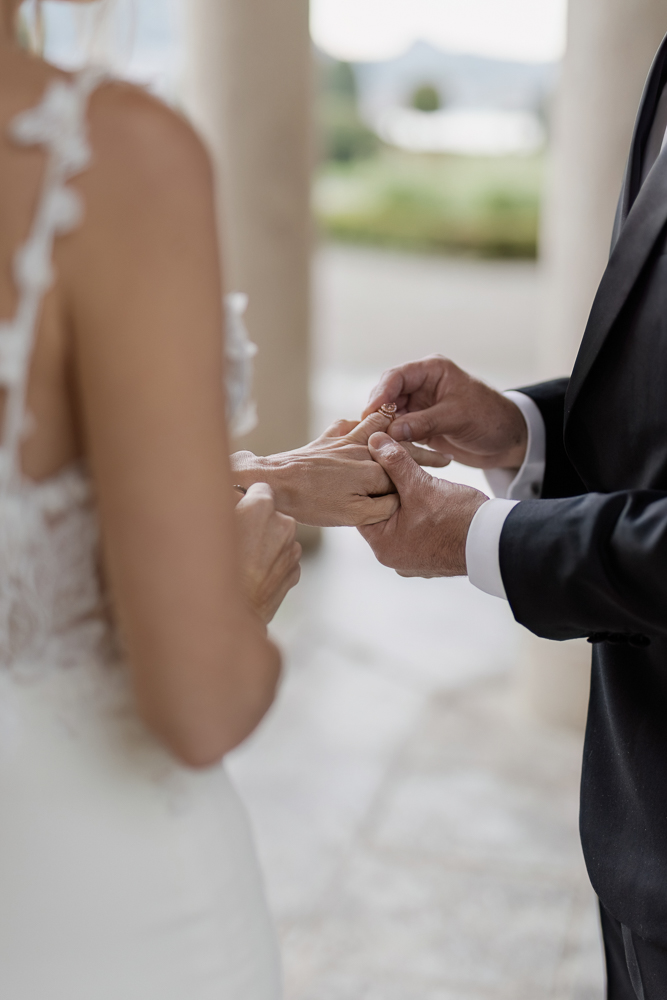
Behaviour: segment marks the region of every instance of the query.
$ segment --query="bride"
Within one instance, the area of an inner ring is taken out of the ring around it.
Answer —
[[[391,484],[365,448],[370,433],[387,426],[387,418],[375,413],[360,425],[339,423],[305,449],[264,459],[238,452],[230,473],[225,415],[222,303],[210,164],[198,140],[181,118],[136,89],[89,70],[69,76],[22,50],[14,40],[18,0],[0,0],[0,384],[2,395],[0,454],[0,997],[15,1000],[275,1000],[281,992],[277,949],[243,809],[219,761],[256,727],[274,699],[281,663],[265,627],[298,577],[300,552],[291,515],[314,524],[364,524],[386,519],[398,504]],[[248,490],[235,509],[234,483]]]

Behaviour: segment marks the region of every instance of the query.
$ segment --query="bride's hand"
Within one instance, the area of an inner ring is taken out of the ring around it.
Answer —
[[[237,541],[240,559],[242,588],[248,602],[266,624],[271,621],[288,591],[299,582],[301,547],[296,540],[296,522],[290,517],[276,511],[272,489],[265,483],[257,483],[250,486],[246,494],[236,506]]]
[[[368,440],[373,433],[387,430],[390,419],[379,413],[372,413],[362,422],[338,421],[307,446],[292,451],[260,458],[246,452],[232,456],[232,463],[239,482],[263,479],[270,483],[275,493],[277,508],[294,517],[300,523],[323,526],[362,526],[386,520],[396,511],[399,502],[393,485],[384,471],[372,458],[368,449]],[[429,464],[446,465],[449,459],[413,445],[411,452],[415,458]]]

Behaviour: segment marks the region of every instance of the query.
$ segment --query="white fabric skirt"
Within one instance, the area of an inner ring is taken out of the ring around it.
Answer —
[[[0,997],[10,1000],[279,1000],[281,993],[278,953],[245,812],[221,765],[199,772],[179,766],[156,742],[137,719],[128,697],[106,697],[104,672],[83,667],[18,678],[0,671]]]

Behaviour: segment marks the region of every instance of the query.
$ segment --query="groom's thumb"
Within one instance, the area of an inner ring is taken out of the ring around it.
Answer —
[[[431,478],[412,458],[401,445],[396,442],[385,433],[374,433],[369,440],[368,447],[371,454],[375,461],[382,466],[394,484],[401,497],[407,497],[413,489],[421,487]]]

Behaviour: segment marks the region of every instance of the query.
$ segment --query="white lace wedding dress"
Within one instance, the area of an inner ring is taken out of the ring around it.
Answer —
[[[44,183],[29,239],[14,258],[19,304],[14,318],[0,323],[0,383],[7,393],[0,457],[0,999],[5,1000],[278,1000],[280,993],[277,951],[244,811],[221,765],[198,773],[178,765],[147,731],[136,714],[125,671],[116,649],[98,573],[98,525],[92,488],[84,467],[76,465],[40,484],[26,480],[19,469],[19,445],[26,422],[25,388],[41,300],[52,280],[51,260],[54,237],[79,223],[83,207],[66,181],[89,164],[85,107],[100,76],[91,72],[51,84],[39,106],[20,115],[11,125],[11,140],[25,146],[41,144],[48,154]]]

